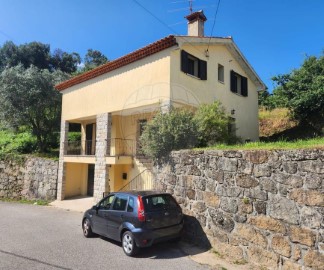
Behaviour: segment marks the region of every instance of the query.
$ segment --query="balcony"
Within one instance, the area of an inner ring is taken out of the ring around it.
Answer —
[[[136,143],[134,140],[117,138],[114,138],[107,140],[107,151],[106,156],[110,156],[114,157],[119,156],[134,156],[136,149]],[[67,156],[95,156],[96,144],[95,140],[83,140],[78,141],[69,141],[64,144],[67,150]]]

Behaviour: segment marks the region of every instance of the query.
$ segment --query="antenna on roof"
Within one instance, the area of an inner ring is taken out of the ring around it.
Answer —
[[[190,15],[191,13],[192,15],[193,10],[192,5],[193,0],[188,0],[189,4]]]

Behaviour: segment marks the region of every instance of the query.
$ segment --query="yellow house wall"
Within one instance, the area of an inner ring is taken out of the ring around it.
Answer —
[[[257,88],[248,77],[248,97],[243,97],[230,91],[230,70],[233,70],[243,76],[247,77],[247,75],[224,45],[213,45],[209,47],[209,58],[204,57],[204,52],[207,46],[195,46],[195,48],[189,45],[184,44],[182,49],[202,60],[207,61],[207,80],[201,80],[182,72],[180,67],[181,63],[180,50],[173,50],[171,53],[171,94],[173,101],[180,102],[188,100],[192,103],[210,103],[218,99],[222,103],[228,114],[233,108],[236,114],[233,116],[236,120],[236,134],[244,139],[259,140],[258,113],[258,97]],[[224,65],[224,83],[218,82],[218,64]]]
[[[66,198],[80,195],[86,195],[87,193],[87,180],[88,168],[88,164],[68,163],[66,163],[66,179],[65,192],[65,196]]]
[[[157,103],[162,100],[168,100],[170,95],[170,48],[160,52],[98,77],[74,86],[62,91],[63,96],[62,107],[62,120],[71,120],[94,116],[101,113],[120,111],[140,106],[145,106],[153,103]]]

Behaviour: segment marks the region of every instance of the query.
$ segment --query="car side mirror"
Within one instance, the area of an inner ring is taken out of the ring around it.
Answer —
[[[92,208],[92,210],[95,210],[97,212],[99,208],[97,205],[94,205]]]

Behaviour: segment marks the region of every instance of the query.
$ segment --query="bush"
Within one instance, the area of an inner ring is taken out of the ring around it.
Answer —
[[[144,154],[153,158],[160,159],[169,154],[172,150],[176,150],[194,147],[197,143],[197,128],[193,118],[194,115],[192,111],[183,108],[179,109],[172,108],[169,113],[158,112],[152,120],[148,122],[140,138],[141,148]]]
[[[226,113],[224,109],[218,101],[211,104],[204,104],[200,105],[194,116],[194,120],[198,128],[198,132],[199,146],[207,146],[214,145],[218,143],[232,143],[238,140],[235,137],[229,130],[230,123],[231,119]]]
[[[69,132],[68,135],[68,141],[81,141],[81,132]]]
[[[6,154],[9,153],[30,153],[36,151],[37,147],[37,142],[35,137],[33,136],[28,132],[24,132],[16,134],[13,133],[9,131],[0,131],[0,153]]]

